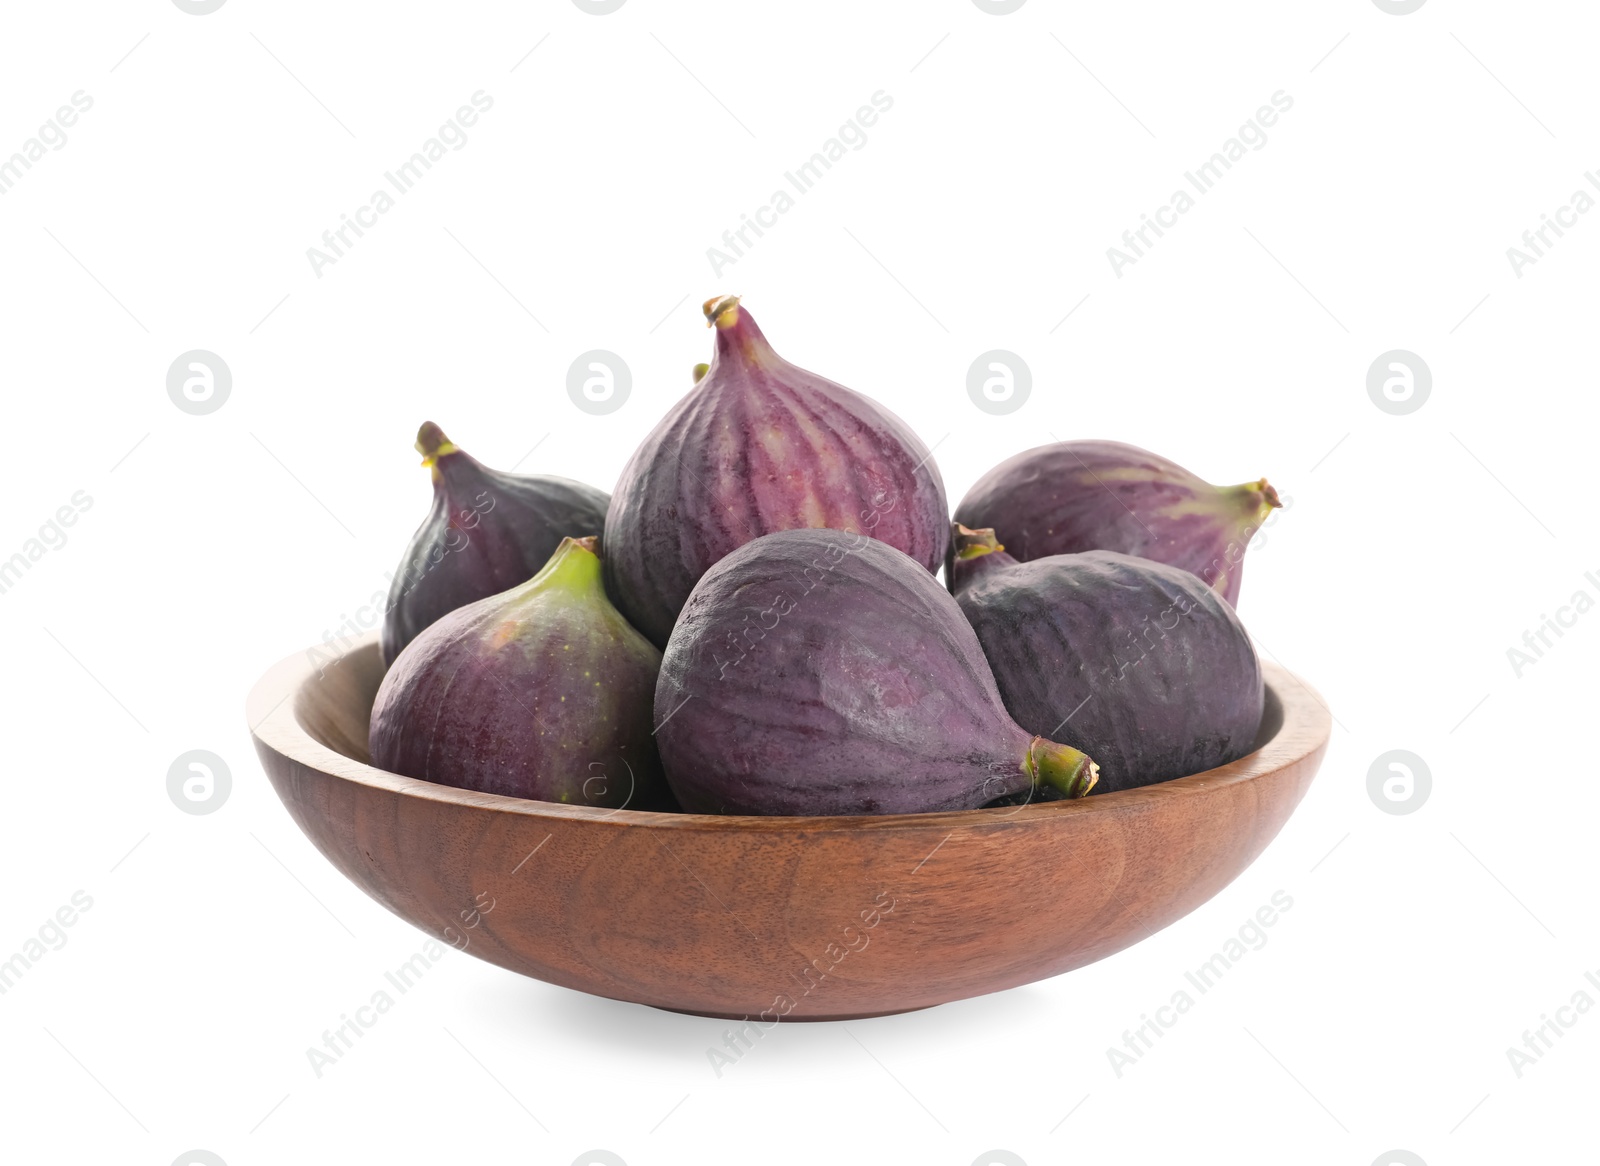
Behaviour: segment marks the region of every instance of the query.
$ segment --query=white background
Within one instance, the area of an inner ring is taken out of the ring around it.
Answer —
[[[94,504],[1,600],[9,779],[0,840],[0,959],[82,889],[94,905],[0,1001],[5,1160],[166,1164],[197,1146],[236,1166],[284,1162],[568,1162],[594,1146],[647,1163],[969,1162],[997,1147],[1025,1160],[1368,1164],[1397,1147],[1439,1164],[1595,1159],[1580,1130],[1600,1064],[1600,1008],[1518,1078],[1505,1054],[1600,971],[1594,907],[1596,614],[1586,616],[1519,678],[1505,654],[1600,569],[1592,499],[1596,214],[1516,276],[1505,253],[1599,166],[1588,6],[1433,2],[1397,17],[1369,2],[1152,6],[1031,3],[998,17],[965,0],[772,6],[646,2],[594,17],[565,0],[457,5],[232,1],[212,16],[187,16],[167,0],[8,6],[0,36],[0,157],[19,147],[80,88],[95,105],[0,201],[6,487],[0,558],[10,557],[79,489]],[[314,643],[383,586],[430,495],[410,442],[424,418],[497,467],[578,477],[603,488],[711,351],[699,301],[737,291],[785,357],[877,397],[933,444],[953,504],[989,465],[1051,437],[1114,437],[1160,451],[1219,484],[1267,475],[1292,502],[1249,556],[1240,607],[1262,650],[1321,689],[1338,720],[1321,776],[1275,843],[1236,883],[1177,925],[1098,965],[1014,991],[896,1018],[779,1028],[719,1080],[704,1055],[724,1024],[577,995],[453,953],[320,1080],[305,1055],[425,940],[337,875],[296,829],[259,770],[243,720],[243,694],[270,663]],[[335,265],[315,276],[305,253],[480,88],[495,101],[469,136]],[[1147,255],[1117,277],[1105,253],[1280,89],[1294,107]],[[742,260],[714,276],[707,252],[880,88],[894,107]],[[1119,1078],[1106,1054],[1279,889],[1294,899],[1269,937]],[[633,370],[633,396],[610,416],[582,414],[565,394],[566,366],[593,347],[618,352]],[[991,348],[1015,350],[1033,369],[1033,397],[1013,415],[983,414],[966,396],[966,366]],[[181,814],[166,795],[167,766],[191,748],[216,751],[233,771],[232,797],[209,816]],[[224,357],[234,386],[222,409],[193,417],[167,398],[167,366],[196,347]],[[1371,361],[1402,347],[1431,366],[1433,395],[1406,417],[1380,411],[1365,390]],[[1426,759],[1434,789],[1415,814],[1381,813],[1367,793],[1368,766],[1396,747]]]

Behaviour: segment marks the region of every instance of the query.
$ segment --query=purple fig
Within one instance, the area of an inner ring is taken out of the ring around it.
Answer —
[[[661,654],[624,620],[603,594],[597,539],[564,539],[545,567],[522,585],[451,612],[430,626],[403,650],[382,681],[371,714],[369,744],[373,765],[406,776],[477,791],[546,801],[612,807],[655,808],[663,791],[659,759],[651,731],[651,705]]]
[[[585,484],[558,477],[518,475],[489,469],[458,448],[433,422],[422,425],[415,445],[432,474],[434,500],[428,516],[413,536],[391,584],[381,636],[382,659],[389,665],[418,633],[452,610],[523,583],[544,565],[564,537],[601,536],[610,496]]]
[[[650,640],[663,646],[690,591],[707,569],[731,551],[766,533],[797,528],[828,528],[868,534],[906,553],[931,573],[941,566],[949,538],[945,487],[927,448],[899,418],[863,395],[790,364],[775,353],[736,296],[708,300],[703,309],[716,334],[714,359],[692,388],[647,437],[621,473],[607,517],[606,583],[617,605]]]
[[[656,735],[669,783],[686,810],[727,814],[842,815],[969,809],[1038,787],[1076,798],[1095,784],[1096,766],[1085,754],[1024,730],[1008,716],[975,634],[955,602],[921,564],[865,534],[798,528],[749,541],[709,569],[693,590],[667,645],[655,698]]]
[[[993,530],[972,531],[957,524],[953,565],[957,602],[975,630],[1010,715],[1027,731],[1070,741],[1093,756],[1102,768],[1097,793],[1124,789],[1196,773],[1236,760],[1253,749],[1263,712],[1264,684],[1256,652],[1234,608],[1190,571],[1105,550],[1018,561],[996,542]]]
[[[1245,550],[1257,530],[1280,500],[1265,478],[1231,487],[1215,487],[1169,460],[1130,445],[1105,441],[1072,441],[1039,447],[1016,455],[985,474],[956,508],[954,520],[972,529],[992,528],[1013,557],[1021,561],[1094,550],[1113,551],[1166,563],[1199,576],[1236,605]]]

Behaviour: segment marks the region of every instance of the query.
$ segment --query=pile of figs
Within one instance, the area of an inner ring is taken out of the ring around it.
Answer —
[[[1155,453],[1109,441],[1064,441],[1022,452],[986,473],[951,513],[933,454],[902,420],[869,398],[783,360],[736,296],[705,303],[716,346],[691,388],[634,452],[611,495],[569,479],[498,472],[479,463],[428,422],[417,439],[435,496],[394,577],[380,643],[387,670],[370,714],[372,764],[399,774],[481,792],[611,809],[752,815],[857,815],[970,809],[1128,789],[1213,769],[1251,752],[1264,713],[1259,658],[1236,612],[1244,550],[1280,499],[1265,479],[1219,489]]]

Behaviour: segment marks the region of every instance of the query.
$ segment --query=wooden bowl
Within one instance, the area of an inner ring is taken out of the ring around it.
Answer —
[[[248,699],[248,717],[263,766],[295,822],[334,865],[375,900],[439,940],[518,973],[597,995],[697,1014],[757,1020],[846,1019],[911,1010],[1009,988],[1065,972],[1110,955],[1186,915],[1238,876],[1276,835],[1313,778],[1328,742],[1331,715],[1314,693],[1285,670],[1268,665],[1266,715],[1256,751],[1235,763],[1183,779],[1077,800],[958,812],[858,817],[731,817],[607,810],[476,793],[395,775],[368,765],[367,720],[383,671],[375,634],[333,660],[314,650],[288,658],[262,677]]]

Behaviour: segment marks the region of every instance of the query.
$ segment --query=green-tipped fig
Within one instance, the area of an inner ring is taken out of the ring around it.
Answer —
[[[544,565],[564,536],[602,535],[609,495],[581,483],[558,477],[519,475],[489,469],[458,448],[435,423],[427,422],[420,428],[415,446],[431,472],[434,495],[430,513],[411,539],[390,590],[381,637],[384,662],[391,663],[418,633],[452,610],[524,582]]]
[[[488,793],[579,805],[650,810],[667,804],[651,723],[653,693],[662,656],[609,603],[602,588],[597,538],[564,539],[543,569],[521,585],[451,612],[426,629],[402,651],[382,681],[372,710],[369,741],[373,765],[402,775]]]
[[[1071,441],[1035,448],[1003,462],[981,478],[955,510],[956,521],[974,529],[991,528],[1012,557],[1024,562],[1052,555],[1107,550],[1154,560],[1192,572],[1236,605],[1246,547],[1272,510],[1282,503],[1265,478],[1235,486],[1215,487],[1165,458],[1130,445],[1105,441]]]

